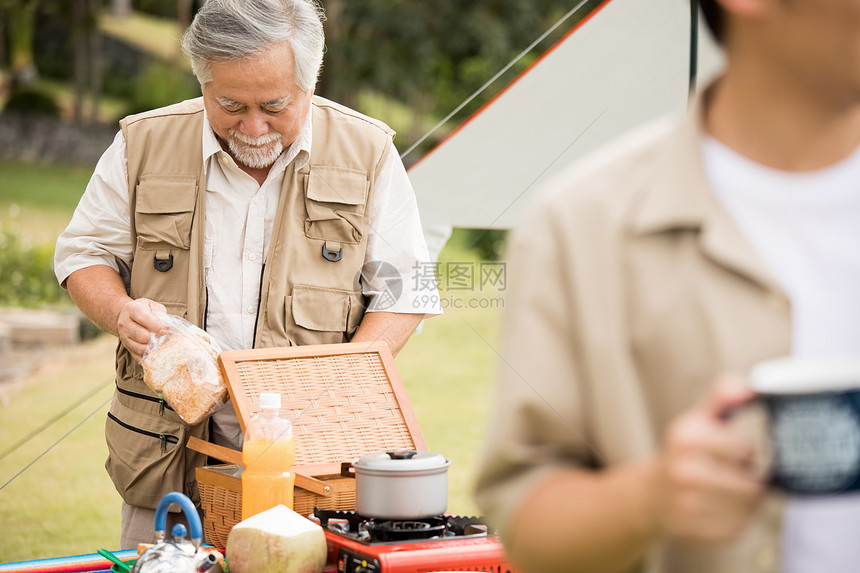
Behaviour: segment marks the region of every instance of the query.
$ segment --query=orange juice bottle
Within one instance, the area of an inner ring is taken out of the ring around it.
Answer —
[[[241,475],[242,487],[242,520],[280,504],[284,505],[292,509],[295,476],[291,469],[295,461],[295,449],[291,423],[280,415],[281,399],[278,393],[260,393],[260,413],[252,417],[246,428],[242,453],[245,469]]]

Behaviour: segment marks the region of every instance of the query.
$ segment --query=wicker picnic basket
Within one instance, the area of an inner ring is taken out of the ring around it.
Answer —
[[[282,413],[292,421],[296,450],[294,510],[303,515],[311,514],[315,505],[323,509],[355,510],[355,479],[343,466],[368,452],[427,448],[386,343],[347,343],[339,344],[222,352],[219,358],[242,429],[253,414],[259,410],[259,393],[264,392],[280,392],[282,397]],[[205,541],[217,547],[225,547],[231,528],[241,520],[241,453],[197,440],[191,440],[188,447],[231,463],[197,468],[196,477],[201,497]]]

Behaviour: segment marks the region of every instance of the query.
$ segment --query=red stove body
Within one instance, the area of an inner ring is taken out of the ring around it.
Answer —
[[[317,515],[324,529],[329,549],[328,561],[341,573],[425,573],[439,571],[466,570],[493,573],[517,573],[507,561],[501,544],[496,536],[487,533],[484,525],[471,526],[465,523],[476,523],[476,518],[461,518],[454,516],[440,516],[419,522],[366,520],[352,512],[322,512],[317,509]],[[414,525],[423,526],[424,535],[429,537],[414,539]],[[329,519],[337,520],[345,517],[349,523],[330,523]]]
[[[437,539],[394,542],[364,543],[353,540],[331,531],[325,531],[329,549],[329,560],[336,564],[338,573],[423,573],[437,571],[465,570],[498,573],[515,573],[513,569],[506,560],[501,544],[494,536]]]

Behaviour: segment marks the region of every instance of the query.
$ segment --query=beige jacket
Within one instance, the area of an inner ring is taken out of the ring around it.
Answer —
[[[509,247],[509,294],[507,298],[496,403],[478,487],[478,502],[506,538],[522,502],[555,468],[575,466],[597,469],[654,456],[669,421],[706,393],[716,376],[726,371],[744,374],[758,361],[788,354],[790,343],[790,309],[788,301],[737,227],[708,188],[700,152],[701,123],[698,103],[688,117],[651,125],[561,175],[514,234]],[[640,567],[645,571],[719,573],[776,570],[782,501],[772,493],[750,528],[738,541],[706,548],[663,541]]]
[[[359,281],[367,243],[367,209],[370,191],[391,145],[393,132],[385,125],[325,99],[314,96],[311,108],[313,132],[310,160],[301,170],[287,169],[263,275],[254,347],[266,347],[347,342],[358,328],[366,308]],[[205,180],[202,147],[203,110],[202,97],[125,119],[120,123],[127,144],[131,226],[135,249],[129,280],[132,298],[146,297],[164,304],[168,311],[203,327],[207,305],[202,263],[205,204]],[[208,438],[208,422],[190,428],[144,384],[141,367],[120,344],[117,351],[117,390],[108,416],[106,436],[109,452],[106,468],[122,498],[131,505],[154,508],[168,491],[183,491],[196,502],[198,495],[193,469],[203,464],[206,457],[184,448],[189,436]]]

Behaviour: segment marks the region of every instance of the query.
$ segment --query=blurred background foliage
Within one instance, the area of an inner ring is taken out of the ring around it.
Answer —
[[[360,109],[369,91],[394,101],[390,123],[399,124],[402,149],[426,132],[426,120],[444,117],[581,0],[488,0],[416,2],[412,0],[322,0],[326,13],[326,54],[318,94]],[[98,121],[102,97],[121,99],[133,112],[142,106],[169,104],[199,91],[179,50],[178,38],[204,0],[0,0],[0,69],[4,69],[3,100],[19,91],[39,89],[42,79],[62,82],[76,96],[65,116],[75,121]],[[524,69],[576,22],[577,15],[518,62],[509,73],[462,111],[461,119],[477,109]],[[408,114],[397,113],[397,104],[410,110]],[[579,18],[588,13],[588,8],[579,11]],[[385,116],[385,109],[375,110]],[[428,142],[431,147],[438,137]]]
[[[401,152],[412,146],[569,11],[584,0],[436,0],[428,2],[409,0],[322,0],[326,13],[326,55],[317,93],[387,122],[398,132],[397,145]],[[113,126],[125,115],[195,97],[201,92],[179,47],[179,38],[204,0],[0,0],[0,107],[3,114],[35,114],[82,126]],[[403,159],[408,168],[514,79],[600,1],[585,0],[583,8],[529,52]],[[504,231],[464,230],[472,247],[484,258],[497,259],[504,243]],[[24,248],[23,243],[6,238],[2,249]],[[0,274],[0,282],[10,280],[5,272]],[[0,305],[11,303],[0,295]],[[10,291],[7,285],[0,287],[0,293]]]
[[[47,244],[33,246],[24,244],[16,233],[0,229],[0,292],[0,299],[4,306],[25,307],[39,307],[69,302],[68,295],[57,283],[53,271],[53,245]]]

